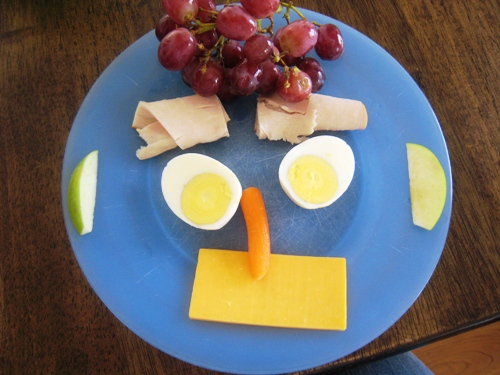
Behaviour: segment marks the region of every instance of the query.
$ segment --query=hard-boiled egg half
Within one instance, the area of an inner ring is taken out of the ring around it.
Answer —
[[[297,145],[286,154],[279,167],[279,178],[281,186],[290,199],[301,207],[308,209],[315,209],[329,206],[334,202],[347,190],[354,176],[355,162],[354,155],[350,146],[343,140],[337,137],[325,135],[311,138]]]
[[[172,159],[163,170],[161,184],[163,195],[170,209],[183,221],[197,228],[209,230],[220,229],[231,219],[237,210],[242,193],[242,187],[236,175],[226,166],[220,162],[205,155],[193,153],[186,153]]]

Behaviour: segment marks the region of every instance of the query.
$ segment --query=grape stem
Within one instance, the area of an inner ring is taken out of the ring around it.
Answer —
[[[194,23],[198,28],[194,31],[194,34],[200,34],[211,30],[216,28],[216,23],[204,23],[196,19],[193,19]]]
[[[207,9],[203,8],[200,7],[199,9],[199,13],[201,11],[212,14],[216,16],[217,16],[219,12],[216,10]]]
[[[290,76],[290,69],[289,67],[285,65],[284,69],[285,79],[284,87],[288,89],[290,86],[289,80]]]
[[[274,34],[274,19],[272,14],[271,16],[267,17],[270,23],[268,27],[264,28],[262,28],[262,19],[257,19],[258,32],[261,33],[267,33],[272,37]]]
[[[298,8],[293,5],[292,1],[288,1],[290,2],[280,2],[280,4],[286,8],[288,9],[285,12],[284,17],[287,21],[289,24],[290,20],[290,14],[291,10],[295,10],[293,11],[302,19],[306,19],[306,18],[298,9]]]
[[[306,20],[308,20],[307,19],[299,9],[295,6],[294,6],[292,1],[287,2],[281,1],[280,4],[281,6],[286,8],[286,10],[283,16],[286,19],[287,23],[290,23],[290,13],[292,9],[301,19]],[[318,27],[322,25],[317,22],[313,21],[312,22],[313,24]]]
[[[213,48],[209,51],[207,61],[214,51],[217,51],[217,57],[219,61],[220,61],[222,65],[224,64],[223,59],[224,61],[222,54],[222,49],[227,42],[227,39],[222,35],[220,35],[219,38]]]

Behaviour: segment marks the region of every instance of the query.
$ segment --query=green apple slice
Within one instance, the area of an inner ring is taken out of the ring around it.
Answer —
[[[424,146],[413,143],[407,143],[407,153],[409,176],[411,206],[413,223],[418,226],[428,230],[432,230],[438,221],[443,211],[446,200],[447,192],[447,183],[444,169],[435,154],[430,150]]]
[[[97,177],[98,157],[98,151],[96,150],[90,153],[79,162],[72,174],[70,179],[68,191],[68,204],[70,217],[75,228],[80,235],[86,234],[92,231],[93,227],[94,212],[96,196]]]

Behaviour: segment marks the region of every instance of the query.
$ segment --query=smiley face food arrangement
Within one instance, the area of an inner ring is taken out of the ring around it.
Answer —
[[[308,210],[334,210],[336,202],[349,188],[355,172],[356,160],[350,145],[333,134],[318,135],[314,132],[363,131],[368,124],[368,111],[362,101],[319,94],[325,79],[321,64],[307,55],[313,48],[320,59],[333,60],[341,57],[344,47],[340,30],[335,25],[319,25],[302,17],[300,11],[290,3],[275,1],[241,1],[241,5],[227,4],[218,11],[212,0],[162,0],[166,13],[158,23],[156,33],[159,40],[158,60],[166,69],[179,71],[183,81],[193,89],[194,95],[151,102],[139,101],[131,123],[144,145],[132,151],[143,162],[176,148],[187,150],[198,144],[215,142],[230,135],[230,118],[225,108],[237,96],[255,95],[256,101],[254,136],[261,142],[287,142],[294,145],[283,158],[276,174],[285,195],[301,208]],[[241,208],[246,224],[248,249],[209,249],[200,247],[188,315],[191,319],[228,323],[307,329],[345,330],[347,326],[347,267],[345,258],[274,254],[271,250],[272,238],[267,219],[265,197],[257,187],[242,186],[236,173],[214,158],[194,152],[186,151],[167,162],[162,172],[160,189],[168,207],[181,221],[200,230],[217,230],[225,226]],[[433,153],[422,145],[407,144],[411,208],[414,224],[431,231],[442,213],[446,199],[446,178],[442,167]],[[80,234],[91,233],[97,181],[97,158],[89,183],[80,183],[78,194],[70,187],[69,198],[73,207],[86,207],[85,231],[79,218],[73,221]],[[283,14],[288,25],[273,31],[273,21],[266,28],[263,21],[278,13]],[[289,16],[294,11],[301,19],[292,22]],[[81,167],[76,167],[75,176],[81,175]]]

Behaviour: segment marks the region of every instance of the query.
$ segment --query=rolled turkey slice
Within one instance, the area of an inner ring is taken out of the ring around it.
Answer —
[[[150,102],[140,101],[136,110],[132,125],[138,132],[142,139],[146,141],[147,146],[142,146],[136,153],[138,158],[142,160],[153,157],[178,146],[182,149],[188,148],[200,143],[206,143],[213,142],[223,137],[229,137],[227,123],[230,119],[217,96],[207,97],[201,97],[199,94],[180,98]]]
[[[255,131],[259,139],[284,140],[293,143],[300,143],[315,131],[326,130],[334,131],[345,130],[360,130],[366,128],[368,120],[367,111],[362,101],[334,97],[318,94],[312,94],[309,98],[297,103],[288,103],[276,94],[268,96],[259,95],[257,102],[257,110],[255,126]]]
[[[368,122],[368,115],[365,106],[361,101],[334,97],[315,93],[310,96],[309,101],[309,109],[317,111],[315,131],[327,130],[331,131],[352,130],[364,130]]]
[[[286,102],[277,95],[267,96],[258,96],[257,103],[257,110],[255,126],[255,131],[259,139],[282,140],[295,144],[303,141],[305,137],[313,133],[316,122],[316,110],[307,110],[309,105],[308,99],[298,103],[290,103]]]
[[[177,147],[177,145],[173,139],[165,129],[157,120],[144,127],[136,129],[140,136],[147,144],[147,146],[143,146],[135,153],[140,160],[144,160],[158,155],[164,152]]]

